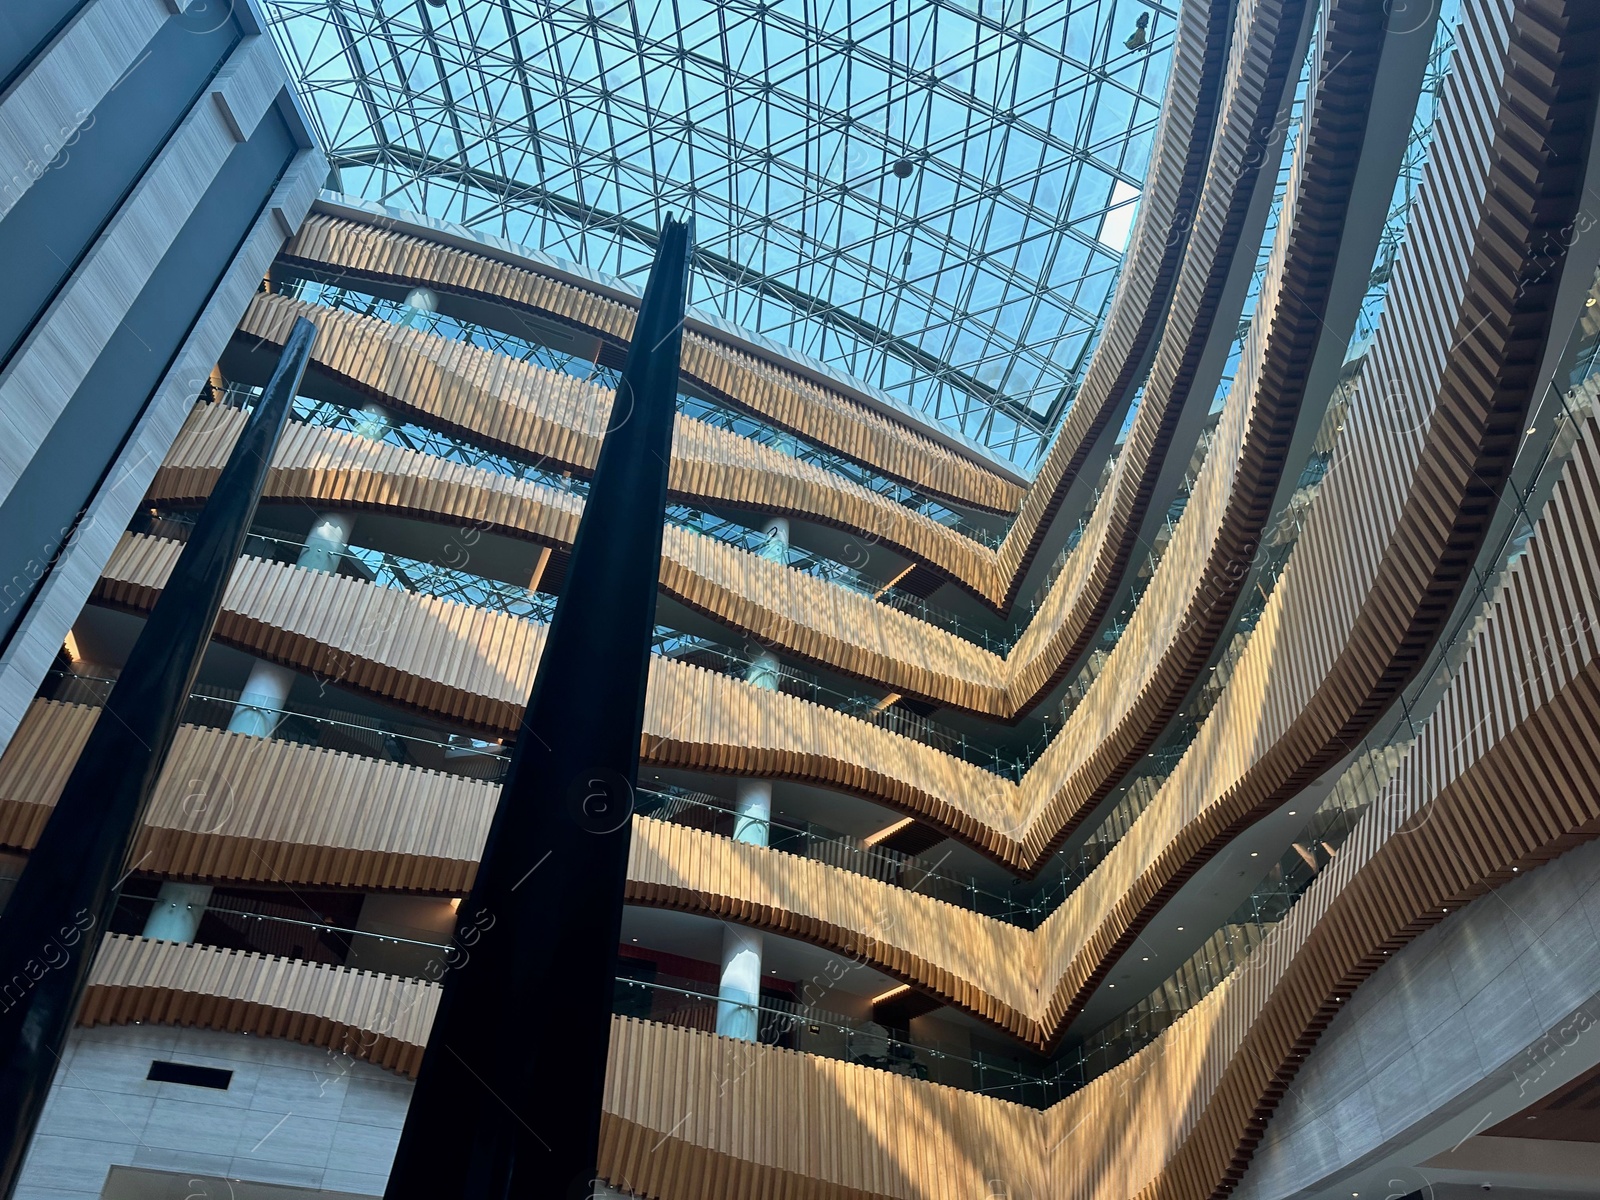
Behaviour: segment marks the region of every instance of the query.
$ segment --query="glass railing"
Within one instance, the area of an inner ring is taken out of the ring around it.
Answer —
[[[1015,641],[1015,629],[1004,635],[951,611],[843,564],[792,544],[782,554],[781,561],[791,569],[837,585],[939,627],[1001,656],[1007,654]],[[765,533],[685,504],[669,504],[666,510],[667,522],[765,557],[769,551],[769,539]]]
[[[502,743],[383,716],[360,714],[324,706],[288,703],[273,708],[252,702],[250,711],[272,717],[266,737],[498,784],[503,781],[510,759],[510,747]],[[943,862],[898,852],[799,818],[775,815],[767,820],[769,849],[819,862],[1030,929],[1046,914],[1040,904],[946,867]],[[657,782],[638,785],[635,811],[642,816],[730,837],[743,819],[723,798]],[[103,706],[118,675],[117,668],[85,663],[77,671],[51,670],[38,688],[38,697],[63,703]],[[198,685],[189,695],[180,718],[182,724],[226,731],[242,696],[240,690]]]
[[[338,560],[342,572],[374,584],[494,611],[545,625],[553,616],[556,598],[512,584],[401,555],[352,546],[340,552],[324,551],[328,558]],[[788,664],[778,667],[779,691],[822,705],[916,741],[1013,780],[1019,779],[1032,759],[1009,753],[930,719],[890,704],[880,695],[823,678]],[[738,648],[658,624],[654,637],[654,652],[744,680],[762,653]],[[276,533],[261,532],[248,535],[244,554],[292,565],[306,548],[303,540]],[[193,523],[192,515],[154,510],[142,513],[135,521],[137,531],[174,539],[185,540]]]
[[[412,451],[575,495],[588,496],[589,481],[542,465],[485,449],[470,441],[411,422],[378,421],[362,410],[297,396],[293,419],[311,426],[349,432]],[[792,569],[838,585],[944,629],[1002,656],[1014,645],[1016,629],[1002,633],[818,553],[791,544],[782,561]],[[764,532],[683,503],[671,503],[666,510],[666,522],[760,555],[767,550],[768,537]],[[260,393],[260,387],[230,383],[218,400],[233,407],[248,407]]]
[[[576,495],[587,496],[589,481],[546,465],[543,460],[525,459],[484,448],[467,439],[409,421],[396,420],[393,413],[385,413],[381,420],[361,409],[297,396],[291,418],[309,426],[339,430],[451,462]],[[252,404],[262,389],[230,382],[221,399],[235,408]]]
[[[620,371],[481,325],[346,287],[336,287],[306,279],[293,279],[281,289],[282,294],[325,307],[355,313],[473,345],[521,361],[590,381],[614,391],[620,376]],[[777,429],[752,414],[736,410],[708,398],[679,393],[677,410],[693,419],[764,444],[798,460],[811,463],[887,497],[896,504],[929,517],[992,549],[999,545],[1005,533],[989,529],[947,505],[837,453],[815,445],[788,431]]]
[[[614,390],[621,372],[583,357],[550,348],[539,341],[456,318],[428,308],[376,296],[356,288],[328,284],[305,278],[288,278],[279,289],[280,295],[339,311],[345,311],[429,333],[451,341],[466,343],[499,355],[593,382]],[[416,289],[412,294],[427,293],[427,289]]]
[[[1227,948],[1204,946],[1185,966],[1205,969],[1182,972],[1084,1043],[1086,1080],[1131,1056],[1223,982],[1231,972],[1248,961],[1249,950],[1267,940],[1328,861],[1333,859],[1411,747],[1468,658],[1472,641],[1492,615],[1499,591],[1528,544],[1541,505],[1568,460],[1600,392],[1597,375],[1600,322],[1580,321],[1563,354],[1565,377],[1560,386],[1553,384],[1536,404],[1500,504],[1510,516],[1497,540],[1484,550],[1456,607],[1457,618],[1429,653],[1427,661],[1372,732],[1355,749],[1357,756],[1279,861],[1223,927]],[[1600,299],[1599,275],[1588,292],[1591,309]]]
[[[710,426],[730,431],[773,448],[798,460],[814,464],[882,495],[897,505],[926,516],[992,549],[997,548],[1004,539],[1005,530],[992,530],[972,521],[959,512],[896,481],[888,479],[841,455],[809,443],[789,432],[776,429],[749,415],[703,397],[680,395],[678,407],[680,412]]]
[[[869,691],[852,689],[843,681],[829,680],[785,662],[774,668],[759,663],[763,652],[748,646],[742,649],[699,635],[687,634],[665,626],[657,626],[654,647],[659,654],[745,680],[753,670],[774,672],[779,692],[819,704],[913,740],[1007,778],[1019,781],[1041,748],[1037,744],[1011,753],[969,736],[965,732],[887,702],[885,697]]]
[[[1087,1036],[1077,1051],[1085,1083],[1134,1055],[1223,982],[1268,937],[1324,868],[1331,862],[1405,754],[1405,745],[1381,748],[1353,765],[1298,833],[1290,847],[1210,938],[1158,987],[1116,1019]]]
[[[274,717],[269,738],[349,753],[364,757],[491,782],[500,782],[509,759],[507,749],[497,742],[384,716],[369,716],[323,706],[287,703],[273,709],[252,701],[250,710]],[[41,698],[74,704],[103,706],[118,673],[114,667],[86,663],[79,672],[54,670],[47,674],[37,693]],[[242,694],[237,689],[197,686],[189,695],[180,719],[183,724],[215,729],[227,729]]]
[[[976,877],[947,868],[943,859],[935,861],[868,844],[858,838],[797,818],[775,815],[766,820],[768,849],[824,863],[835,868],[922,894],[1023,928],[1034,928],[1047,913],[1039,903],[1013,895],[1010,890],[979,882]],[[729,837],[751,822],[721,798],[669,785],[640,785],[636,810],[640,815]]]
[[[658,974],[648,959],[621,958],[611,1006],[617,1015],[715,1033],[719,1008],[737,1007],[756,1011],[756,1041],[1042,1108],[1064,1095],[1050,1067],[1025,1054],[976,1051],[966,1039],[899,1030],[763,991],[757,1006],[719,1000],[714,982]],[[215,892],[200,918],[195,944],[415,979],[439,979],[460,952],[437,932],[407,928],[385,920],[379,928],[365,929],[329,917],[296,900]],[[112,933],[141,936],[155,902],[154,896],[123,894],[109,926]]]
[[[755,1009],[758,1042],[880,1070],[1038,1108],[1050,1107],[1070,1090],[1069,1077],[1024,1056],[975,1051],[957,1039],[946,1040],[922,1033],[915,1035],[810,1006],[763,995]],[[621,1015],[714,1033],[720,1002],[711,985],[695,981],[642,980],[618,978],[613,1010]]]

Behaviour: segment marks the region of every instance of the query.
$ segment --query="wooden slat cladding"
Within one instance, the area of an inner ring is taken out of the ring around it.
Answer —
[[[1136,532],[1139,499],[1119,489],[1121,500],[1103,507],[1073,564],[1089,572],[1069,570],[1019,647],[1004,663],[944,633],[865,605],[815,581],[786,577],[751,556],[686,541],[716,566],[678,579],[669,589],[693,606],[811,660],[927,699],[1010,720],[1043,695],[1080,651],[1117,586],[1127,556],[1114,548]],[[1143,752],[1204,660],[1221,627],[1214,582],[1226,578],[1239,548],[1257,533],[1281,463],[1281,428],[1297,412],[1299,391],[1282,385],[1254,408],[1241,470],[1230,476],[1223,472],[1241,464],[1220,453],[1210,475],[1213,480],[1247,479],[1251,486],[1230,501],[1214,491],[1211,506],[1198,505],[1189,525],[1191,541],[1200,538],[1214,551],[1199,570],[1192,557],[1176,556],[1168,571],[1188,567],[1192,591],[1207,607],[1210,621],[1186,623],[1171,655],[1152,667],[1142,645],[1123,647],[1119,660],[1135,659],[1146,673],[1133,687],[1100,686],[1049,754],[1066,765],[1048,767],[1026,785],[1031,799],[1020,820],[1028,835],[1022,866],[1042,860]],[[1248,16],[1247,26],[1266,30],[1240,57],[1260,69],[1238,72],[1228,107],[1232,133],[1223,141],[1244,157],[1274,96],[1281,92],[1300,25]],[[1266,341],[1276,357],[1291,360],[1303,353],[1307,331],[1318,328],[1324,280],[1303,280],[1280,260],[1279,272],[1288,271],[1283,309],[1298,319]],[[1164,359],[1168,376],[1179,381],[1203,337],[1202,307],[1218,286],[1218,268],[1189,270],[1183,293],[1194,330],[1183,359],[1176,349]],[[1197,243],[1197,252],[1235,234],[1250,189],[1214,183],[1205,210],[1213,241]],[[1338,43],[1343,71],[1371,74],[1373,31],[1370,22]],[[1313,165],[1335,176],[1359,156],[1360,138],[1324,136]],[[736,566],[740,575],[780,585],[766,604],[749,603],[754,587],[743,583],[724,588],[697,586],[718,575],[717,566]],[[1309,211],[1336,225],[1345,191],[1331,184]],[[852,645],[837,634],[843,630],[872,636],[875,646]],[[1086,765],[1072,756],[1091,739],[1100,749]],[[1144,415],[1176,412],[1151,399]],[[1330,113],[1317,127],[1346,133]],[[831,629],[816,630],[814,623],[837,612],[845,619],[821,622]],[[962,659],[959,675],[947,665],[953,657]],[[1119,735],[1109,741],[1097,732],[1109,728]],[[1254,398],[1246,390],[1234,408]]]
[[[853,399],[763,361],[737,347],[690,330],[684,336],[681,374],[716,397],[930,494],[1001,514],[1015,511],[1023,492],[1017,484]],[[482,298],[592,332],[614,346],[631,340],[635,308],[534,271],[436,243],[336,217],[313,214],[285,248],[284,257],[313,269],[331,269],[354,278],[411,284]]]
[[[186,725],[180,728],[131,856],[142,871],[171,876],[343,888],[392,889],[460,895],[469,889],[499,790],[498,785],[325,749]],[[20,851],[32,848],[101,709],[40,700],[34,704],[0,762],[0,844]]]
[[[1405,942],[1484,890],[1548,859],[1600,829],[1600,575],[1599,460],[1591,446],[1565,478],[1526,555],[1496,599],[1492,619],[1409,758],[1339,856],[1249,963],[1140,1053],[1045,1113],[845,1063],[620,1017],[614,1024],[600,1174],[619,1187],[665,1200],[755,1200],[775,1194],[941,1200],[967,1195],[974,1179],[1027,1195],[1063,1194],[1084,1200],[1196,1200],[1221,1194],[1235,1181],[1274,1102],[1341,1001]],[[394,1015],[429,1012],[432,986],[261,956],[111,937],[94,971],[83,1022],[166,1021],[284,1036],[413,1072],[427,1023],[419,1016],[402,1027]],[[1526,699],[1521,713],[1497,705],[1484,684],[1491,677]]]
[[[320,327],[311,362],[314,369],[380,402],[479,443],[537,459],[550,469],[592,473],[613,400],[610,389],[471,345],[365,316],[258,292],[241,321],[239,334],[280,346],[297,316],[306,315]],[[991,605],[997,603],[995,553],[987,547],[860,484],[731,432],[679,415],[669,482],[670,494],[688,500],[723,502],[758,511],[797,517],[868,535],[926,564]]]
[[[414,1076],[420,1065],[423,1047],[437,1007],[439,988],[434,984],[298,960],[113,934],[103,939],[77,1019],[82,1026],[144,1022],[192,1026],[285,1038],[371,1062]]]
[[[861,1068],[670,1027],[629,1023],[613,1057],[603,1175],[642,1194],[674,1200],[708,1195],[755,1200],[781,1188],[811,1188],[809,1195],[947,1197],[965,1194],[944,1155],[952,1145],[991,1179],[1090,1200],[1196,1200],[1221,1193],[1236,1176],[1297,1062],[1346,997],[1396,949],[1454,907],[1600,831],[1600,432],[1589,422],[1522,555],[1510,570],[1445,694],[1407,757],[1334,862],[1245,966],[1145,1050],[1045,1113]],[[174,946],[163,955],[132,943],[96,971],[87,1019],[213,1022],[337,1046],[390,1011],[387,986],[374,985],[371,1012],[353,1012],[327,999],[350,994],[329,982],[294,984],[278,961],[234,955],[232,967],[200,959],[220,952]],[[716,1116],[684,1123],[688,1108]],[[277,995],[310,1011],[299,1018]]]
[[[997,1179],[1015,1194],[1191,1200],[1223,1194],[1235,1180],[1296,1063],[1347,995],[1395,949],[1453,907],[1600,829],[1600,577],[1600,463],[1592,422],[1427,728],[1363,824],[1252,962],[1138,1056],[1043,1115],[878,1072],[662,1026],[619,1022],[601,1172],[628,1190],[664,1198],[890,1195],[911,1198],[994,1194]],[[1583,161],[1566,143],[1589,127],[1580,83],[1595,76],[1588,0],[1469,0],[1433,163],[1344,444],[1299,548],[1218,708],[1179,770],[1095,877],[1031,939],[1039,980],[1064,980],[1032,1004],[1057,1022],[1170,892],[1222,842],[1330,763],[1330,747],[1362,728],[1414,670],[1458,587],[1513,445],[1548,306],[1541,237],[1573,210],[1563,173]],[[406,663],[448,664],[451,678],[497,680],[495,638],[524,636],[479,618],[405,616],[424,601],[360,599],[354,624],[335,628],[322,587],[296,589],[303,613],[272,609],[266,564],[245,564],[257,577],[244,630],[289,654],[332,646],[407,701],[472,706],[462,687],[407,674]],[[731,770],[822,770],[810,750],[830,736],[825,716],[798,738],[773,723],[802,710],[735,694],[738,683],[658,666],[651,703],[685,724],[656,734],[656,753]],[[216,983],[151,962],[194,986],[143,986],[131,969],[91,998],[173,1020],[293,1020],[240,973]],[[107,597],[146,604],[161,575],[135,560],[157,552],[131,538],[123,575],[105,584]],[[848,764],[826,768],[887,793],[901,767],[845,736]],[[806,898],[745,875],[711,846],[705,869],[728,873],[754,914],[763,894],[805,913]],[[342,1038],[364,1021],[317,994],[295,1036]],[[688,841],[663,856],[673,890],[700,868]],[[436,642],[425,654],[391,637],[390,614]],[[910,789],[955,819],[924,774]],[[1015,799],[993,805],[989,820],[1024,810]],[[293,996],[280,968],[253,968]],[[473,638],[477,657],[451,648]]]
[[[1553,0],[1518,6],[1519,22],[1507,27],[1486,0],[1465,16],[1457,66],[1446,86],[1440,126],[1382,329],[1357,384],[1344,439],[1302,540],[1231,681],[1193,746],[1131,831],[1042,929],[1057,938],[1056,962],[1045,974],[1061,980],[1052,1008],[1070,1016],[1162,905],[1223,846],[1346,756],[1418,670],[1466,580],[1510,463],[1547,337],[1548,314],[1559,274],[1548,249],[1577,211],[1587,129],[1595,98],[1588,30],[1567,31]],[[1460,257],[1463,220],[1472,215],[1476,255]]]
[[[1032,769],[1053,781],[1044,808],[1029,811],[1028,858],[1047,856],[1143,758],[1203,671],[1226,628],[1271,510],[1305,392],[1307,369],[1323,334],[1340,238],[1362,153],[1367,97],[1373,89],[1383,37],[1384,9],[1380,0],[1350,0],[1330,10],[1320,48],[1323,64],[1338,64],[1311,96],[1305,136],[1299,140],[1276,242],[1264,276],[1257,312],[1199,479],[1152,581],[1119,642],[1070,720]],[[1137,533],[1143,504],[1131,490],[1172,420],[1177,407],[1163,405],[1173,392],[1182,393],[1185,366],[1165,343],[1106,500],[1083,542],[1100,532],[1099,581],[1085,580],[1075,600],[1080,610],[1051,623],[1041,611],[1008,661],[1017,674],[1008,682],[1017,698],[1049,686],[1063,663],[1074,661],[1119,586],[1128,556],[1114,546]],[[1050,653],[1039,653],[1039,640],[1053,643]]]
[[[1211,131],[1217,120],[1224,63],[1234,15],[1230,3],[1180,5],[1167,90],[1138,213],[1112,304],[1082,383],[1024,497],[1002,550],[1003,607],[1009,609],[1065,496],[1086,467],[1093,448],[1138,381],[1166,315],[1211,152]]]
[[[470,889],[499,789],[491,784],[331,750],[184,725],[161,777],[131,857],[143,871],[166,876],[222,881],[463,895]],[[820,862],[738,842],[704,831],[636,816],[627,888],[630,903],[691,911],[778,932],[857,957],[960,1006],[1004,1030],[1028,1030],[1035,985],[1028,932],[891,884],[853,874]],[[0,763],[0,847],[31,850],[100,709],[37,700]]]
[[[1225,79],[1220,125],[1162,335],[1145,385],[1139,410],[1111,477],[1082,537],[1040,608],[1050,619],[1034,620],[1013,653],[1024,652],[1035,675],[1017,690],[1043,694],[1084,656],[1123,583],[1166,456],[1218,317],[1219,300],[1231,272],[1256,185],[1272,187],[1273,176],[1254,160],[1268,143],[1285,89],[1293,89],[1305,7],[1301,0],[1245,0],[1238,7],[1232,68]],[[1338,209],[1342,190],[1336,181],[1306,181],[1307,190],[1326,188],[1329,204]],[[1018,560],[1009,540],[999,551],[1002,576]],[[1359,140],[1333,156],[1353,165],[1359,155]],[[1048,639],[1051,651],[1038,653],[1034,640]],[[1322,311],[1317,295],[1305,297],[1314,312]],[[1297,410],[1297,395],[1289,400],[1290,413]],[[1275,446],[1279,468],[1284,446]]]
[[[358,689],[403,706],[453,719],[496,736],[515,733],[537,664],[545,629],[510,615],[257,559],[244,559],[235,571],[214,637],[338,686]],[[1019,849],[1010,834],[1019,785],[952,756],[843,713],[678,661],[653,659],[643,747],[644,761],[749,776],[785,777],[839,788],[916,814],[1004,862]],[[149,611],[177,557],[178,543],[126,534],[96,589],[95,600],[135,611]]]
[[[904,1076],[618,1016],[613,1021],[602,1133],[601,1175],[634,1193],[673,1200],[778,1194],[751,1190],[782,1183],[787,1195],[819,1197],[976,1196],[1004,1170],[1037,1178],[1035,1112],[973,1094],[925,1084]],[[327,1049],[332,1075],[346,1058],[370,1061],[414,1077],[438,1000],[438,985],[269,956],[115,935],[104,939],[78,1020],[85,1025],[155,1022],[272,1036]],[[873,1126],[849,1121],[851,1112],[917,1113],[916,1142],[901,1144],[898,1156]],[[812,1129],[811,1137],[793,1138],[768,1130],[719,1152],[701,1149],[778,1106],[786,1113],[784,1129]],[[666,1138],[657,1129],[666,1113],[676,1110],[666,1125],[678,1124]]]

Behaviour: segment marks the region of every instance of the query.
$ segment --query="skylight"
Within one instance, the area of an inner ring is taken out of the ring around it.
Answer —
[[[1175,12],[1145,0],[1059,0],[1053,3],[938,0],[651,0],[612,4],[515,0],[263,0],[272,29],[347,193],[493,233],[640,283],[665,214],[693,212],[699,239],[693,303],[853,374],[1026,467],[1034,462],[1070,399],[1107,309],[1141,191],[1169,63]],[[1148,14],[1144,44],[1133,37],[1140,14]]]

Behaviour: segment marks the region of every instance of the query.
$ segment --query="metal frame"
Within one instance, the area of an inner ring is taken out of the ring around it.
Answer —
[[[1124,248],[1099,241],[1117,185],[1141,189],[1170,60],[1176,6],[1154,0],[927,0],[667,0],[600,7],[591,0],[263,0],[266,17],[345,190],[531,245],[629,280],[643,276],[664,214],[692,211],[701,230],[693,304],[821,359],[924,411],[1025,468],[1035,462],[1072,397],[1107,309]],[[1135,50],[1124,46],[1139,14],[1150,13],[1150,41]]]

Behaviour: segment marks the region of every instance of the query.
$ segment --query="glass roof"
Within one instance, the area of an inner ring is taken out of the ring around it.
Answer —
[[[1146,170],[1170,58],[1175,0],[634,0],[262,0],[270,25],[347,193],[487,231],[641,284],[664,215],[693,212],[699,237],[693,304],[855,375],[1025,468],[1034,464],[1072,395],[1107,309]]]

